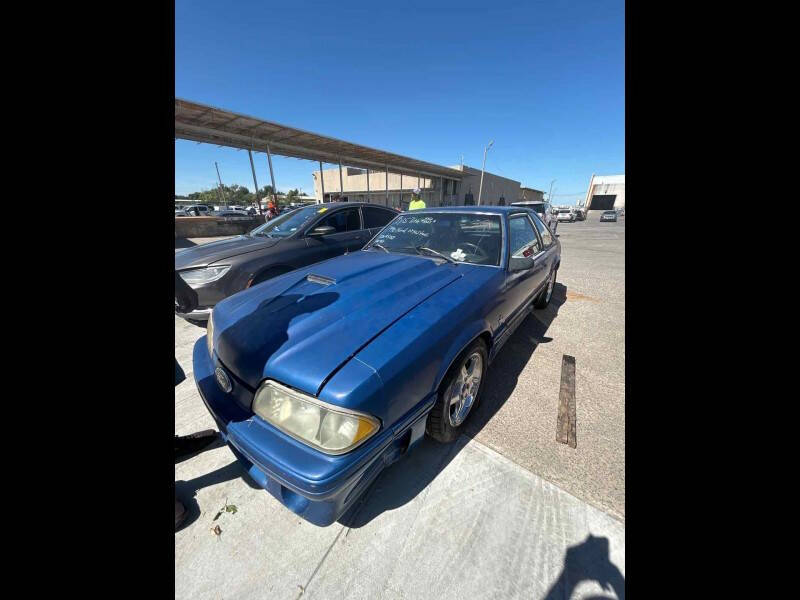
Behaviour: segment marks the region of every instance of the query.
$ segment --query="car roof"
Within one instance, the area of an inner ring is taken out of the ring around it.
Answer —
[[[378,208],[391,210],[396,212],[400,212],[393,208],[373,203],[363,202],[326,202],[328,203],[316,204],[309,204],[305,206],[316,206],[325,207],[330,209],[351,206],[349,207],[358,206],[370,206]]]
[[[502,214],[520,210],[523,206],[503,206],[481,205],[479,206],[460,206],[434,207],[416,210],[411,212],[418,213],[425,213],[448,212],[459,213],[470,212],[479,213]]]

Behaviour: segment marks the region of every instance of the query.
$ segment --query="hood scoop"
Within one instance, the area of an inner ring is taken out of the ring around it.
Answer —
[[[331,285],[336,283],[336,280],[328,277],[312,274],[307,274],[306,280],[310,282],[315,283],[326,286]]]

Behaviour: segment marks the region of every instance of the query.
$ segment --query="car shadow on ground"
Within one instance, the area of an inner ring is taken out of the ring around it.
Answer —
[[[175,498],[183,503],[187,511],[188,515],[185,521],[177,531],[185,528],[198,519],[202,513],[196,499],[197,490],[220,483],[240,478],[252,489],[264,491],[259,485],[255,483],[238,460],[234,460],[224,467],[187,481],[181,480],[175,482]]]
[[[520,325],[492,362],[487,374],[481,398],[465,424],[464,434],[451,444],[438,443],[426,435],[401,459],[383,471],[358,500],[338,521],[349,528],[360,528],[384,512],[392,510],[404,505],[412,500],[427,487],[469,441],[487,424],[513,393],[520,375],[538,345],[552,341],[545,334],[558,313],[559,308],[567,301],[566,286],[557,282],[554,288],[550,303],[546,309],[533,311]]]
[[[610,561],[609,548],[609,540],[604,537],[596,537],[589,534],[585,540],[577,545],[568,547],[565,553],[564,565],[559,576],[550,588],[543,600],[561,600],[571,598],[573,593],[582,582],[596,582],[605,590],[613,591],[619,600],[625,600],[625,579],[618,567]],[[596,598],[608,598],[604,596],[591,596],[589,600]]]

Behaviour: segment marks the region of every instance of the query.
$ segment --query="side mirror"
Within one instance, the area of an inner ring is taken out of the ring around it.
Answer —
[[[527,257],[511,257],[509,261],[509,271],[513,272],[525,270],[532,268],[534,264],[533,258]]]
[[[321,237],[333,233],[337,230],[331,226],[320,226],[315,228],[306,235],[316,237]]]

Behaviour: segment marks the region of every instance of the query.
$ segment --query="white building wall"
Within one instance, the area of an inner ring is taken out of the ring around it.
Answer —
[[[587,200],[596,195],[616,195],[614,204],[614,208],[625,208],[625,175],[611,175],[609,176],[593,176],[587,195]]]
[[[464,205],[466,193],[472,192],[474,205],[478,202],[480,182],[480,170],[464,167],[465,176],[456,186],[455,195],[453,191],[453,180],[444,179],[444,190],[441,189],[442,181],[439,177],[419,177],[406,175],[402,175],[402,192],[400,174],[390,172],[388,177],[389,197],[388,206],[404,210],[411,199],[411,193],[419,184],[422,198],[428,207]],[[348,197],[349,201],[364,201],[386,206],[386,171],[370,171],[369,178],[370,194],[366,195],[367,183],[366,174],[362,169],[342,168],[343,191],[340,182],[338,167],[323,170],[325,193],[327,198],[332,194],[341,194]],[[481,205],[497,205],[503,196],[506,206],[517,201],[520,195],[520,182],[486,172],[484,178]],[[320,171],[313,172],[315,198],[322,202],[322,187],[320,183]],[[451,167],[460,171],[461,166]]]
[[[386,205],[386,191],[387,183],[385,171],[369,170],[369,196],[367,196],[367,175],[365,170],[343,167],[341,182],[338,167],[323,170],[325,195],[327,196],[340,194],[348,197],[349,201],[368,201],[375,204]],[[426,201],[434,196],[434,187],[436,180],[430,177],[422,176],[418,177],[402,174],[402,191],[400,174],[388,172],[389,206],[399,206],[403,201],[409,202],[413,190],[419,186],[422,191],[422,196]],[[314,180],[314,196],[318,201],[322,201],[322,187],[320,181],[320,173],[318,169],[311,174]]]

